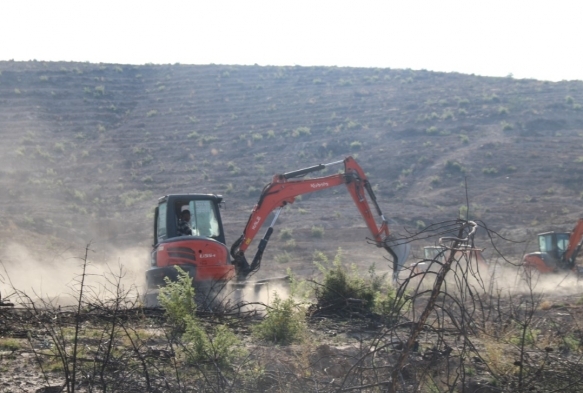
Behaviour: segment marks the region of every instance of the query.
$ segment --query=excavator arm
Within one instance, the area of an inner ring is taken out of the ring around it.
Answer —
[[[242,235],[231,247],[231,252],[237,271],[239,279],[243,279],[260,268],[262,256],[273,230],[274,225],[283,207],[294,202],[297,196],[342,185],[346,186],[371,233],[376,246],[385,248],[393,258],[393,267],[395,277],[407,258],[410,250],[409,244],[396,242],[390,235],[388,221],[383,214],[377,202],[376,197],[364,172],[351,156],[343,160],[326,164],[322,164],[282,174],[276,174],[270,183],[263,188],[258,203],[254,206]],[[245,252],[259,231],[271,212],[275,212],[274,217],[269,227],[259,245],[257,253],[250,264],[245,257]],[[301,179],[306,174],[322,170],[327,167],[344,163],[345,172],[324,177]],[[367,194],[381,220],[379,227],[366,196]]]
[[[569,239],[569,244],[567,249],[563,255],[563,261],[571,268],[575,266],[575,261],[579,252],[583,245],[583,218],[580,218],[575,226],[571,232]]]

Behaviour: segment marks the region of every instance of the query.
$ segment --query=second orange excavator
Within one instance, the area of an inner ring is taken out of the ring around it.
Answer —
[[[578,275],[583,275],[583,267],[576,265],[576,259],[583,245],[583,218],[580,218],[570,233],[566,232],[559,232],[551,231],[538,234],[538,243],[539,251],[524,255],[523,260],[523,266],[527,269],[534,270],[544,274],[565,271],[572,271]]]

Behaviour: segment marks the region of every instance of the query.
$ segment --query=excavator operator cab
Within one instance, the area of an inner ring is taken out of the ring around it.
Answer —
[[[192,231],[192,236],[211,238],[225,244],[225,237],[221,220],[219,209],[223,202],[222,197],[218,195],[210,194],[184,194],[182,195],[168,195],[159,199],[158,205],[155,210],[154,229],[154,245],[159,243],[164,240],[181,236],[178,228],[181,215],[187,209],[190,213],[190,221],[188,224]]]
[[[539,245],[539,251],[548,255],[555,263],[559,261],[567,250],[569,245],[570,233],[545,232],[538,235]]]

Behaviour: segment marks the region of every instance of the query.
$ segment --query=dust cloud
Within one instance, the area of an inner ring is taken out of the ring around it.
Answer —
[[[577,295],[583,292],[583,279],[579,278],[571,271],[551,274],[542,274],[536,271],[526,272],[518,263],[512,264],[505,261],[490,261],[487,267],[478,268],[474,265],[467,272],[463,267],[449,272],[445,280],[448,292],[458,292],[464,281],[479,292],[486,292],[494,295],[499,294],[503,296],[508,295],[517,295],[530,293],[554,297]],[[423,277],[418,290],[431,290],[436,277],[434,272]],[[409,289],[415,288],[419,283],[420,278],[409,285]]]
[[[3,298],[12,293],[12,301],[18,302],[17,298],[23,299],[29,296],[33,301],[40,300],[56,305],[69,305],[75,302],[79,292],[85,254],[85,249],[72,250],[68,249],[61,252],[42,250],[32,250],[17,242],[11,240],[0,251],[1,272],[4,278],[1,289]],[[105,300],[117,295],[118,290],[129,298],[137,298],[145,286],[145,271],[148,266],[148,250],[143,248],[132,248],[102,252],[95,250],[89,245],[84,292],[91,298]]]

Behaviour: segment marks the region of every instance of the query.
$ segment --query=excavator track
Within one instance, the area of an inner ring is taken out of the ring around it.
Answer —
[[[253,302],[265,302],[273,295],[273,291],[281,292],[289,290],[290,276],[277,277],[248,281],[237,281],[198,283],[194,283],[195,293],[195,300],[199,311],[210,311],[234,307],[238,304]],[[161,307],[158,299],[159,289],[149,289],[145,294],[143,298],[143,304],[145,308],[152,309],[158,309]]]

